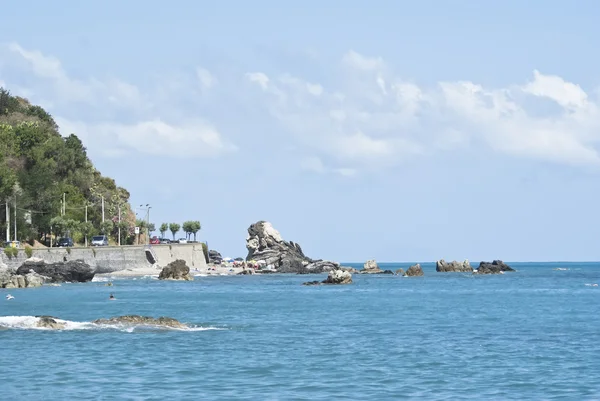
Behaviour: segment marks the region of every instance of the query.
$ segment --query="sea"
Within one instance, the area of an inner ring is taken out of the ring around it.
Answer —
[[[600,286],[600,263],[555,262],[551,263],[509,263],[517,272],[482,276],[463,273],[436,273],[434,264],[424,263],[424,277],[404,277],[393,275],[354,275],[352,284],[340,286],[302,286],[303,282],[324,279],[324,275],[203,276],[191,282],[160,281],[150,276],[134,279],[114,279],[110,287],[103,281],[28,289],[0,289],[0,400],[458,400],[600,400]],[[189,329],[163,329],[140,326],[106,326],[89,323],[96,319],[130,314],[172,317],[189,325]],[[36,329],[37,315],[51,315],[67,322],[64,330]],[[381,269],[408,268],[409,263],[383,263]],[[117,300],[108,301],[111,292]],[[9,292],[15,299],[4,299]]]

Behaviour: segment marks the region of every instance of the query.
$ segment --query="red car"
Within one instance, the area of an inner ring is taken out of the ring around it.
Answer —
[[[157,237],[155,236],[151,238],[149,242],[151,243],[149,244],[160,244],[160,239]]]

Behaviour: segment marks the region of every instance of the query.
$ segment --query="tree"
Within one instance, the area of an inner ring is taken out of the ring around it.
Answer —
[[[182,226],[182,228],[186,235],[186,239],[190,240],[189,239],[191,235],[193,222],[191,221],[185,221]]]
[[[79,230],[80,224],[82,224],[78,221],[73,219],[66,219],[65,222],[65,230],[68,235],[68,236],[72,237],[73,233]]]
[[[170,223],[169,226],[169,230],[171,231],[173,238],[173,240],[175,240],[175,236],[178,231],[180,230],[181,226],[177,223]]]
[[[108,236],[112,231],[114,227],[114,224],[112,220],[104,220],[106,221],[100,223],[100,229],[101,233]]]
[[[196,241],[196,236],[197,232],[201,230],[201,225],[200,221],[192,221],[191,229],[191,233],[194,235],[194,241]]]
[[[155,224],[153,223],[149,223],[148,228],[148,233],[149,235],[153,233],[155,230],[156,232]]]
[[[169,229],[169,224],[167,223],[162,223],[160,226],[159,230],[161,234],[161,237],[164,238],[166,234],[166,233]]]
[[[66,223],[65,219],[61,216],[53,217],[50,221],[50,225],[52,229],[53,232],[58,236],[64,236],[66,229]]]
[[[96,231],[96,229],[94,226],[92,222],[88,221],[80,224],[79,231],[83,234],[86,239],[89,239],[89,237],[93,236]]]

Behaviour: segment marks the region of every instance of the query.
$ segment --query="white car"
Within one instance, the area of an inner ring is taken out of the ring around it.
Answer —
[[[181,238],[177,241],[181,244],[187,244],[187,239],[183,238]]]

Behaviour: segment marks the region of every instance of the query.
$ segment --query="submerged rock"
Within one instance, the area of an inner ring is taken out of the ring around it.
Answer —
[[[403,276],[405,277],[418,276],[424,276],[424,274],[420,264],[416,264],[411,266],[410,266],[404,274]]]
[[[246,241],[246,247],[248,251],[246,261],[264,261],[264,265],[269,266],[273,266],[279,273],[320,273],[330,271],[339,268],[339,263],[322,260],[314,260],[306,256],[303,252],[299,244],[289,241],[284,241],[280,233],[268,222],[264,221],[260,221],[251,225],[248,229],[248,235]]]
[[[190,273],[190,269],[184,260],[178,259],[169,264],[161,270],[158,279],[161,280],[174,280],[193,281],[193,278]]]
[[[473,274],[502,274],[505,272],[514,272],[515,270],[500,260],[495,260],[492,262],[481,262],[478,268]]]
[[[37,323],[37,327],[42,328],[54,329],[57,330],[64,329],[66,325],[64,322],[58,322],[55,317],[49,316],[37,316],[39,319]]]
[[[81,259],[63,262],[47,263],[40,259],[36,258],[32,258],[25,261],[16,271],[16,275],[26,275],[32,271],[47,278],[46,281],[54,283],[67,282],[87,282],[92,280],[95,274],[92,268]]]
[[[108,319],[103,318],[92,321],[93,324],[114,325],[120,324],[137,325],[146,325],[167,327],[174,328],[187,328],[186,325],[173,318],[167,317],[160,317],[156,318],[147,316],[133,315],[123,315],[125,316],[112,317]]]
[[[472,272],[473,270],[468,260],[462,262],[454,261],[448,263],[443,259],[436,261],[436,272]]]

